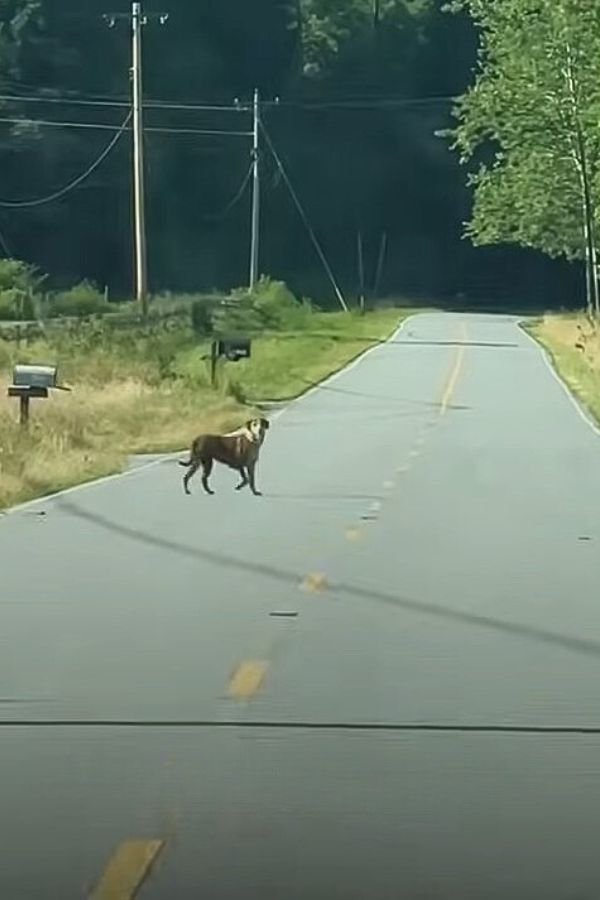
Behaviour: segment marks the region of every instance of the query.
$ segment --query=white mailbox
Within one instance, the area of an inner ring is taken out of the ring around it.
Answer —
[[[57,384],[57,367],[45,365],[19,365],[14,366],[12,382],[8,388],[8,396],[20,399],[20,420],[22,425],[26,426],[29,420],[29,405],[31,399],[43,399],[48,398],[50,389],[69,390]]]
[[[39,365],[17,365],[14,369],[12,382],[13,386],[21,388],[34,388],[46,390],[57,387],[57,367],[53,366]]]

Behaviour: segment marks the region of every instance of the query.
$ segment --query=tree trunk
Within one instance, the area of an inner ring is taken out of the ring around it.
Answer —
[[[585,275],[586,289],[586,311],[589,318],[593,313],[593,278],[592,261],[590,253],[589,228],[587,214],[587,206],[584,199],[582,206],[582,214],[584,254]]]
[[[594,240],[592,243],[592,264],[593,298],[593,315],[596,320],[600,320],[600,289],[598,265],[598,251]]]
[[[580,108],[577,93],[576,81],[570,44],[567,42],[565,46],[566,54],[566,66],[565,73],[574,133],[572,140],[574,161],[579,174],[582,193],[586,270],[587,306],[588,314],[592,314],[597,318],[600,314],[600,290],[598,278],[594,199],[592,191],[592,183],[586,146],[580,116]]]

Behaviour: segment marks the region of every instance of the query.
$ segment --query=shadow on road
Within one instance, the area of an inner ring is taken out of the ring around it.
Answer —
[[[375,602],[391,607],[501,633],[559,647],[581,654],[600,658],[600,642],[588,638],[565,635],[525,624],[446,607],[430,602],[411,599],[374,589],[363,588],[339,582],[330,584],[331,593],[350,597],[363,601]],[[75,517],[128,539],[220,567],[240,570],[288,585],[300,585],[303,575],[260,562],[250,562],[229,554],[209,551],[187,544],[183,544],[124,525],[87,510],[68,500],[59,500],[56,507]]]
[[[343,395],[376,400],[381,400],[395,404],[419,407],[421,408],[438,410],[442,408],[442,403],[439,401],[433,401],[417,400],[401,397],[394,397],[389,395],[364,392],[351,390],[330,385],[320,382],[314,382],[304,379],[303,382],[308,388],[317,388],[320,390]],[[473,407],[463,405],[451,404],[447,409],[456,410],[468,410]],[[405,417],[413,413],[404,413]]]
[[[402,346],[447,347],[499,348],[514,349],[523,349],[524,345],[514,341],[486,341],[451,339],[428,340],[411,337],[411,332],[407,331],[408,337],[388,339],[379,337],[369,336],[346,335],[333,332],[311,332],[311,338],[328,339],[336,343],[364,344],[366,346],[376,346],[387,347]],[[301,331],[296,334],[285,334],[278,336],[278,340],[285,341],[291,341],[305,336]]]
[[[437,347],[463,347],[486,348],[497,348],[520,349],[521,345],[515,342],[495,342],[464,340],[427,340],[409,339],[407,340],[395,340],[384,342],[391,346],[398,345]]]
[[[290,493],[286,494],[268,493],[264,495],[266,500],[282,500],[303,501],[326,500],[370,501],[380,501],[384,498],[381,495],[332,493],[309,494],[309,493],[296,494]]]

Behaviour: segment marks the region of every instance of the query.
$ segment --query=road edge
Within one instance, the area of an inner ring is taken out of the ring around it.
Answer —
[[[517,325],[522,334],[536,347],[542,357],[545,364],[554,379],[560,386],[568,399],[580,417],[594,433],[598,437],[600,437],[600,426],[581,400],[577,396],[570,387],[559,371],[552,353],[548,348],[525,329],[526,320],[522,319],[517,322]]]
[[[132,477],[164,464],[175,460],[184,450],[162,455],[158,458],[142,465],[109,475],[83,482],[65,489],[44,495],[0,511],[0,519],[34,508],[44,503],[88,489],[106,484],[119,479]],[[270,417],[272,421],[278,419],[286,413],[290,408],[337,379],[360,364],[369,354],[393,342],[411,320],[427,312],[418,312],[407,316],[387,338],[377,342],[367,348],[338,370],[330,374],[298,396],[287,401],[282,401],[283,407],[275,412]]]

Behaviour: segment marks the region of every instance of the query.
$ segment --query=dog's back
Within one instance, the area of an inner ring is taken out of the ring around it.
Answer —
[[[202,434],[195,438],[191,445],[189,459],[179,461],[180,465],[189,469],[184,478],[184,486],[187,494],[189,481],[201,466],[203,470],[203,486],[207,492],[212,493],[209,488],[207,479],[211,472],[214,462],[218,462],[240,472],[243,480],[238,489],[249,483],[253,493],[258,493],[254,481],[254,472],[262,444],[269,426],[268,419],[252,419],[241,429],[224,435],[212,434]]]
[[[189,460],[180,461],[180,465],[187,467],[191,466],[195,461],[206,462],[212,460],[238,469],[244,462],[251,444],[246,436],[241,433],[237,435],[226,435],[206,434],[200,435],[192,442]]]

